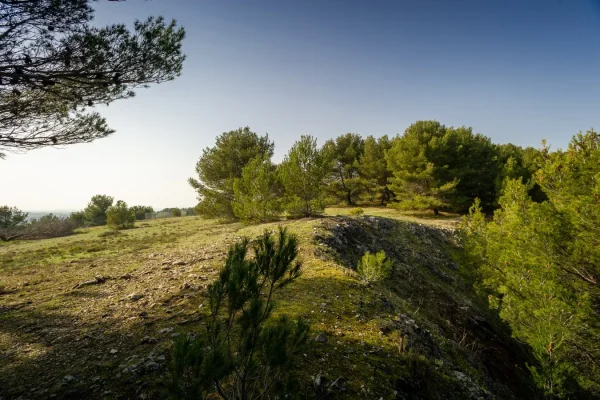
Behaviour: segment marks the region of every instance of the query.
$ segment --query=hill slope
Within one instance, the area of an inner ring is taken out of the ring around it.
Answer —
[[[399,213],[374,209],[370,213],[383,215],[352,218],[341,216],[282,222],[299,236],[304,273],[295,283],[285,288],[278,298],[276,312],[307,318],[311,324],[311,341],[298,365],[298,375],[309,397],[331,394],[339,398],[474,398],[521,398],[529,395],[522,365],[526,356],[471,289],[471,284],[451,258],[455,245],[449,221],[410,220]],[[138,223],[136,229],[115,235],[106,234],[104,228],[92,228],[71,237],[0,246],[0,396],[11,398],[46,398],[54,393],[59,398],[160,398],[156,383],[165,370],[173,337],[197,330],[206,312],[204,293],[207,285],[217,274],[228,246],[242,236],[254,237],[266,229],[276,229],[277,223],[252,226],[219,223],[189,217]],[[394,262],[394,272],[387,281],[369,286],[360,285],[354,271],[358,258],[366,251],[384,250]],[[336,215],[344,210],[329,210]]]

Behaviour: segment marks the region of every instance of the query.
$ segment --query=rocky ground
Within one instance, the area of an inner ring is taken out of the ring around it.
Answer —
[[[415,223],[395,214],[382,216],[338,217],[283,222],[299,236],[304,273],[277,298],[276,312],[307,319],[311,324],[311,342],[298,363],[298,377],[305,397],[410,399],[423,398],[487,399],[520,398],[530,395],[524,367],[527,352],[512,341],[506,331],[471,288],[471,283],[451,256],[458,247],[450,224]],[[277,224],[246,227],[238,224],[222,224],[190,217],[138,224],[134,230],[114,236],[97,227],[73,237],[33,243],[23,242],[0,247],[0,399],[82,398],[163,398],[160,382],[167,369],[172,338],[198,332],[206,312],[204,292],[219,270],[228,246],[243,236],[253,237]],[[359,258],[366,251],[384,250],[394,263],[393,275],[384,282],[364,286],[354,271]]]

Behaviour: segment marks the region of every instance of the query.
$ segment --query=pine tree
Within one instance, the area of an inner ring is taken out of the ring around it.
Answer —
[[[429,152],[430,142],[434,142],[442,138],[447,128],[436,121],[418,121],[407,129],[403,136],[395,138],[386,157],[388,168],[395,175],[390,180],[389,188],[395,193],[399,203],[390,204],[391,207],[403,209],[432,210],[438,215],[440,209],[449,207],[449,196],[453,191],[458,183],[455,179],[447,180],[442,178],[444,165],[436,165],[431,161]]]
[[[282,209],[281,204],[281,200],[283,193],[283,189],[278,175],[276,166],[272,164],[271,160],[266,157],[257,157],[246,165],[242,172],[242,177],[234,180],[234,197],[233,210],[236,216],[246,222],[262,222],[271,221],[277,218],[281,213]]]
[[[502,192],[504,183],[508,179],[517,179],[521,178],[523,182],[527,184],[529,194],[533,200],[539,202],[547,200],[546,196],[539,185],[535,182],[534,175],[542,167],[542,154],[540,150],[530,147],[522,148],[513,144],[505,144],[501,145],[494,145],[497,161],[499,165],[499,171],[495,179],[494,185],[495,185],[496,198],[492,205],[495,209],[498,205],[498,202]]]
[[[119,230],[126,229],[130,229],[134,227],[136,218],[135,217],[135,212],[130,209],[124,201],[118,200],[115,205],[109,207],[106,213],[107,221],[107,225],[110,229]]]
[[[285,315],[277,319],[271,318],[274,304],[274,296],[281,288],[297,279],[300,273],[300,263],[296,260],[298,253],[297,238],[282,227],[275,236],[265,232],[253,245],[254,257],[248,258],[249,240],[243,240],[230,247],[225,263],[217,281],[211,284],[208,289],[210,314],[206,320],[205,331],[196,337],[185,336],[176,341],[168,381],[168,388],[172,397],[176,399],[192,399],[215,398],[210,394],[215,391],[224,399],[284,398],[288,396],[292,390],[289,373],[293,366],[293,362],[307,338],[309,327],[303,320],[292,321]]]
[[[306,217],[318,215],[324,210],[324,182],[327,171],[326,159],[321,149],[318,148],[316,139],[309,135],[303,136],[292,147],[282,163],[280,169],[281,177],[285,190],[285,196],[284,201],[286,211],[293,216],[302,216]]]
[[[383,206],[393,199],[394,193],[388,188],[389,180],[393,175],[388,169],[385,154],[391,147],[391,142],[386,134],[378,139],[370,136],[365,139],[363,153],[360,159],[358,171],[360,176],[360,183],[362,187],[360,198],[364,201],[371,203],[379,203]]]
[[[235,180],[242,177],[242,170],[249,162],[257,157],[272,156],[275,145],[269,140],[268,135],[260,136],[247,127],[221,134],[217,139],[214,147],[204,149],[203,154],[195,167],[199,179],[190,178],[189,183],[198,193],[199,203],[196,208],[198,215],[208,218],[236,219],[233,211],[234,191],[233,185]]]
[[[360,194],[362,187],[359,177],[359,163],[363,150],[364,140],[357,134],[347,133],[325,143],[323,150],[328,161],[330,171],[328,181],[327,190],[336,202],[344,202],[348,205],[354,205]]]
[[[445,126],[436,121],[419,121],[410,126],[401,137],[397,137],[393,140],[392,147],[387,153],[388,169],[395,175],[390,180],[389,188],[395,192],[400,203],[392,205],[399,208],[430,209],[437,213],[442,209],[459,212],[467,211],[475,198],[479,198],[483,207],[490,210],[496,198],[495,183],[500,167],[496,158],[495,150],[489,138],[472,132],[471,128],[462,127],[456,128]]]
[[[91,199],[87,206],[83,211],[85,216],[85,219],[88,224],[98,226],[102,225],[106,225],[107,221],[107,210],[112,206],[114,199],[113,197],[105,195],[94,195]]]
[[[15,207],[1,206],[0,209],[0,241],[9,241],[14,240],[26,235],[27,220],[28,214]]]
[[[185,32],[173,21],[168,23],[161,17],[132,21],[131,32],[126,24],[115,24],[103,27],[91,22],[94,17],[94,2],[86,0],[20,0],[0,2],[0,159],[4,150],[22,152],[48,146],[61,146],[89,142],[110,135],[113,131],[100,114],[88,109],[99,104],[109,104],[116,100],[133,97],[136,89],[171,80],[180,75],[185,57],[181,50]]]
[[[532,375],[548,396],[559,398],[597,398],[600,394],[600,368],[593,360],[600,360],[600,346],[597,339],[600,335],[600,322],[597,317],[597,306],[600,300],[600,200],[600,137],[596,132],[591,131],[574,137],[567,151],[550,152],[546,147],[543,153],[542,167],[535,175],[535,180],[548,198],[542,202],[534,201],[529,194],[530,187],[520,179],[506,179],[500,202],[501,208],[495,212],[493,221],[486,224],[480,208],[475,206],[463,223],[462,229],[468,264],[478,273],[493,306],[499,309],[500,315],[510,326],[515,337],[530,345],[538,365],[531,366]]]

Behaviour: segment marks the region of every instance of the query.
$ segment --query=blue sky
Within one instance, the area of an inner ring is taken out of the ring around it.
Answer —
[[[499,1],[443,0],[349,1],[161,0],[119,2],[99,1],[95,24],[128,23],[154,14],[176,19],[188,31],[183,50],[187,55],[182,76],[174,81],[139,91],[137,97],[99,108],[117,133],[107,139],[61,149],[46,149],[9,157],[0,163],[0,204],[14,205],[27,210],[82,209],[93,194],[104,193],[133,204],[147,204],[157,208],[195,205],[195,192],[186,184],[204,147],[213,145],[216,135],[245,125],[262,134],[268,133],[276,144],[275,160],[280,160],[300,134],[314,134],[321,142],[349,131],[364,135],[401,134],[410,123],[420,119],[436,119],[447,125],[465,125],[492,138],[494,142],[536,146],[545,138],[554,147],[564,147],[575,132],[600,125],[600,2],[591,0]]]

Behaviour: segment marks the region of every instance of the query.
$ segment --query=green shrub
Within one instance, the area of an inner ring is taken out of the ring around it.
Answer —
[[[71,213],[69,218],[75,226],[76,227],[82,227],[86,225],[85,214],[83,211],[76,211],[78,212],[73,212]]]
[[[387,259],[384,251],[380,251],[374,254],[367,252],[365,253],[359,262],[357,267],[357,271],[362,280],[367,283],[383,280],[388,276],[392,268],[392,264],[391,260]]]
[[[252,259],[247,257],[249,241],[245,239],[230,247],[224,266],[217,281],[210,285],[208,290],[210,315],[206,319],[205,331],[196,337],[186,336],[178,339],[173,347],[172,361],[166,382],[171,398],[180,399],[205,399],[216,390],[221,397],[227,399],[276,398],[279,393],[290,393],[290,369],[296,356],[307,337],[309,328],[303,320],[291,321],[284,315],[273,321],[270,317],[273,307],[273,294],[281,288],[296,279],[300,272],[300,263],[295,261],[297,254],[297,238],[280,227],[277,240],[267,232],[253,245],[254,255]]]
[[[277,219],[280,215],[282,210],[281,203],[281,198],[283,194],[283,188],[278,175],[276,167],[268,157],[258,157],[252,160],[243,168],[241,178],[236,178],[234,182],[234,192],[235,200],[232,204],[234,213],[238,218],[247,223],[271,221]]]
[[[107,212],[109,208],[113,205],[114,198],[110,196],[104,195],[94,195],[91,199],[87,207],[83,210],[85,218],[87,224],[96,226],[107,225]]]
[[[350,210],[350,215],[355,216],[359,216],[364,214],[364,210],[362,208],[358,207],[356,208],[352,208],[354,209]]]
[[[128,208],[127,204],[124,201],[120,200],[113,206],[110,206],[107,211],[107,224],[110,229],[116,230],[129,229],[134,227],[135,223],[135,213]]]
[[[182,215],[182,211],[178,208],[172,208],[171,211],[173,217],[181,217]]]
[[[28,214],[21,211],[15,207],[2,206],[0,209],[0,241],[10,241],[26,235],[27,219]]]

